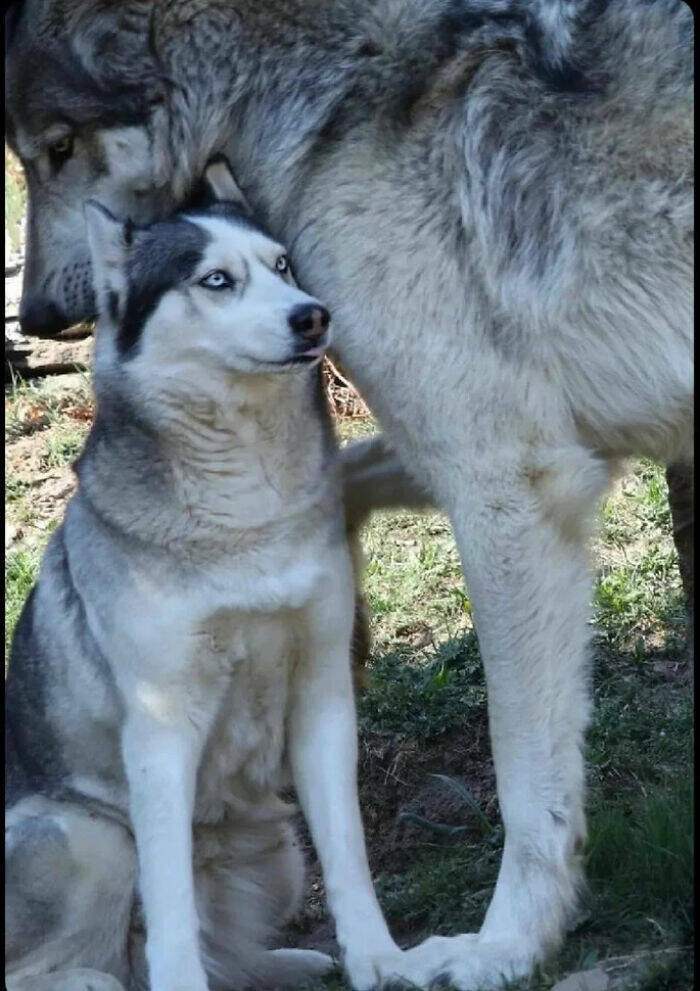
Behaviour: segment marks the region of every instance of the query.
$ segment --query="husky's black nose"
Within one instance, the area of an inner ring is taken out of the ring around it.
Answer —
[[[21,329],[24,334],[40,337],[52,337],[69,325],[67,318],[53,302],[38,297],[30,297],[21,301],[19,309],[19,320]]]
[[[330,315],[327,309],[319,304],[300,304],[291,311],[288,318],[291,329],[306,340],[315,341],[325,333],[329,325]]]

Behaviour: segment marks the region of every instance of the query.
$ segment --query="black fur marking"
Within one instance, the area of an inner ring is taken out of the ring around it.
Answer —
[[[114,290],[110,290],[108,294],[108,312],[111,320],[116,323],[118,318],[118,295]]]
[[[222,217],[249,229],[266,234],[265,230],[248,211],[237,202],[221,200],[216,197],[205,179],[201,177],[192,188],[184,204],[180,209],[181,212],[204,217]],[[217,156],[209,160],[212,165],[218,160],[227,161],[223,156]]]
[[[164,294],[179,284],[189,279],[202,258],[205,249],[210,239],[208,234],[198,226],[182,218],[174,218],[157,222],[145,228],[134,228],[133,239],[128,258],[127,271],[128,292],[124,314],[117,336],[117,348],[124,358],[132,357],[136,353],[144,325],[155,310]]]
[[[571,26],[572,40],[572,50],[568,51],[561,61],[555,61],[548,52],[550,42],[535,14],[526,8],[524,30],[532,70],[552,90],[563,93],[582,94],[596,92],[601,89],[601,80],[597,80],[577,56],[576,52],[584,50],[590,55],[589,46],[581,44],[581,35],[585,33],[594,21],[604,13],[611,0],[589,0],[582,4]]]

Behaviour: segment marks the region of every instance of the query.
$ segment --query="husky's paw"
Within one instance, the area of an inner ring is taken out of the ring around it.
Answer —
[[[483,939],[477,934],[465,934],[454,937],[432,937],[405,953],[407,971],[413,968],[422,975],[429,974],[426,987],[448,987],[464,991],[480,991],[501,988],[510,981],[529,975],[534,965],[534,954],[524,952],[522,945],[510,941],[504,942]]]

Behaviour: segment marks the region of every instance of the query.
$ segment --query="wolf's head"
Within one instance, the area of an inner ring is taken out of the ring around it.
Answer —
[[[25,332],[50,335],[75,322],[93,317],[95,310],[82,206],[85,198],[92,196],[120,215],[139,221],[166,215],[174,206],[153,126],[163,99],[163,81],[149,49],[149,4],[141,2],[23,0],[10,5],[6,13],[6,138],[24,166],[28,190],[27,243],[20,321]]]
[[[202,394],[202,384],[220,393],[217,383],[229,382],[231,373],[242,373],[247,377],[317,364],[328,342],[329,314],[323,306],[296,286],[283,248],[256,225],[224,159],[210,164],[203,180],[204,204],[145,225],[119,221],[103,205],[88,199],[84,209],[99,320],[96,371],[126,381],[142,396],[161,391]]]

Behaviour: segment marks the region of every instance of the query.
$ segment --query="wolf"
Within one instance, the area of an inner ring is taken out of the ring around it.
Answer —
[[[370,882],[356,788],[356,728],[349,656],[355,592],[342,512],[339,469],[318,371],[329,336],[329,311],[294,283],[285,250],[253,221],[223,161],[207,170],[208,204],[148,225],[124,224],[91,199],[85,209],[99,321],[95,355],[96,419],[76,468],[80,486],[49,546],[14,637],[6,695],[7,749],[6,830],[6,981],[11,991],[150,988],[154,991],[204,991],[208,988],[298,987],[334,966],[330,957],[312,950],[267,949],[274,932],[297,908],[303,891],[303,860],[288,819],[293,807],[277,796],[290,772],[317,846],[348,976],[356,990],[390,977],[403,956],[389,934]]]
[[[252,207],[272,233],[288,246],[299,278],[334,311],[334,350],[382,424],[383,436],[348,451],[343,468],[349,512],[360,516],[374,505],[423,495],[449,515],[462,559],[487,680],[490,732],[505,842],[495,890],[480,932],[427,941],[407,951],[407,977],[443,976],[465,991],[525,974],[561,939],[576,910],[585,837],[583,740],[590,706],[588,655],[590,580],[586,546],[592,516],[622,458],[643,455],[685,468],[674,477],[692,477],[693,18],[680,0],[242,0],[117,0],[26,0],[12,9],[7,24],[7,137],[25,165],[29,191],[28,248],[21,316],[25,330],[51,333],[94,310],[80,200],[94,194],[113,209],[153,217],[185,198],[210,156],[225,152]]]

